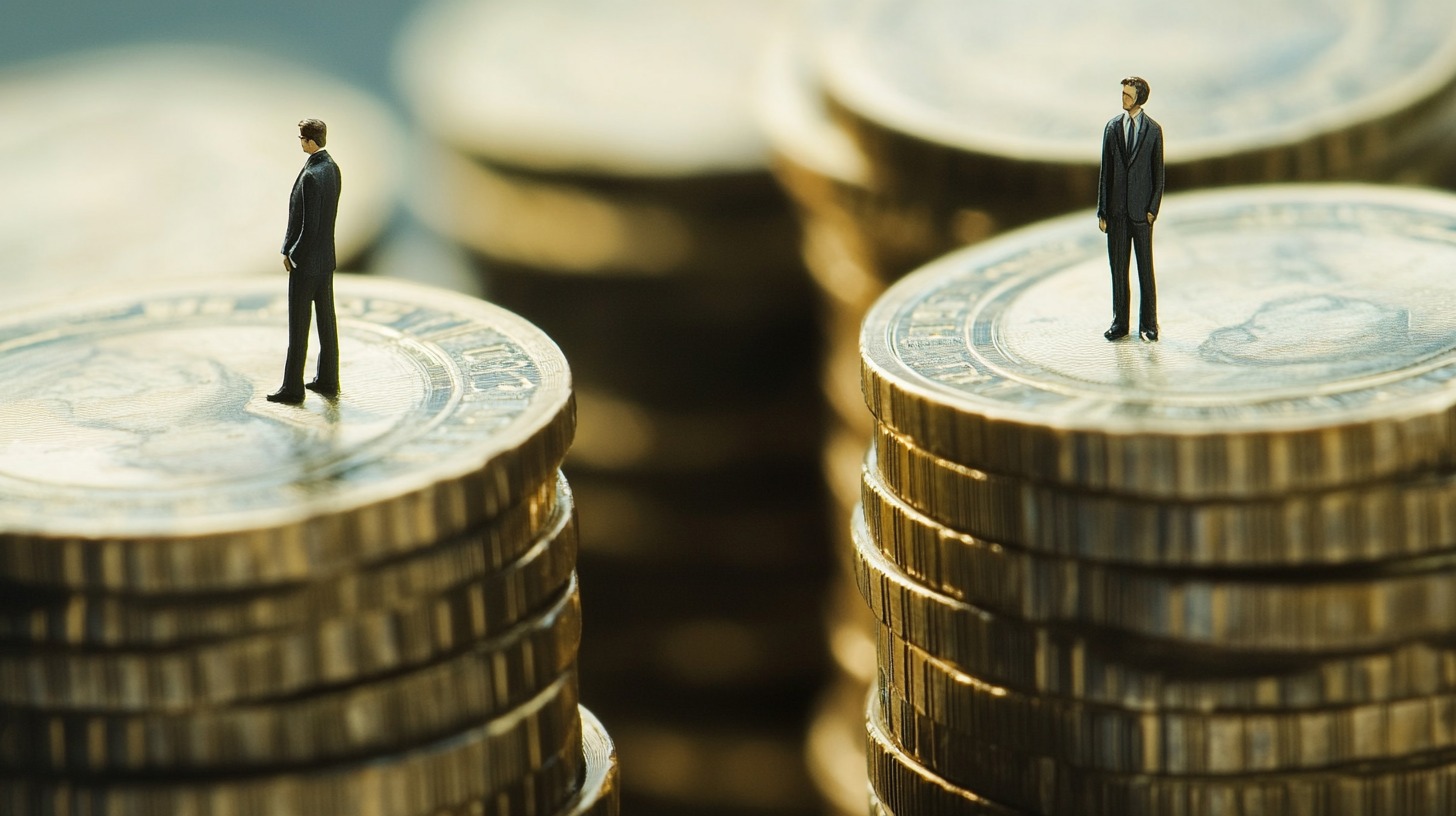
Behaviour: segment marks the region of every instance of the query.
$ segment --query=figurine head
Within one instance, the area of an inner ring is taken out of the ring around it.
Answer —
[[[1128,76],[1121,81],[1122,89],[1122,105],[1124,110],[1131,111],[1143,105],[1148,98],[1150,91],[1147,81],[1137,76]]]
[[[311,154],[326,145],[327,137],[327,126],[323,121],[310,118],[299,121],[298,125],[300,133],[299,137],[301,141],[304,152]]]

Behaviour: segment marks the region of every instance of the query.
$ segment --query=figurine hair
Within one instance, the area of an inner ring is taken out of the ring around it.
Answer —
[[[302,120],[298,123],[301,137],[314,141],[320,147],[325,147],[327,138],[327,125],[319,119],[310,118]]]
[[[1137,94],[1136,103],[1139,107],[1146,102],[1150,93],[1150,87],[1146,80],[1136,76],[1129,76],[1121,81],[1121,85],[1134,87]]]

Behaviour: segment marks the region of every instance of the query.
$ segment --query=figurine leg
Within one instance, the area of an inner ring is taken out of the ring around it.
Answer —
[[[1129,273],[1130,250],[1131,238],[1128,219],[1124,217],[1115,217],[1108,220],[1107,238],[1112,287],[1113,322],[1104,335],[1108,340],[1115,340],[1128,335],[1130,290]]]
[[[303,370],[306,356],[311,317],[312,305],[307,276],[297,269],[289,275],[289,340],[282,385],[278,395],[297,396],[301,402],[303,392]],[[288,401],[282,399],[273,401]]]
[[[327,396],[337,395],[339,388],[339,355],[337,327],[332,287],[332,275],[328,275],[318,284],[314,293],[313,304],[318,316],[318,330],[320,346],[316,377],[308,387],[312,390]]]
[[[1132,241],[1136,255],[1140,294],[1140,309],[1139,334],[1147,340],[1158,340],[1158,328],[1156,294],[1153,259],[1151,245],[1152,225],[1145,221],[1140,223],[1131,223]]]

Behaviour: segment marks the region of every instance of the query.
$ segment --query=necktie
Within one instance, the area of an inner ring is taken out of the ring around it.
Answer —
[[[1136,130],[1136,125],[1134,120],[1129,116],[1127,122],[1126,148],[1128,153],[1131,154],[1134,146],[1134,138]]]

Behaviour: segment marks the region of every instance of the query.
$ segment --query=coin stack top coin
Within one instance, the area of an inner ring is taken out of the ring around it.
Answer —
[[[1137,814],[1447,812],[1456,748],[1442,721],[1456,691],[1450,644],[1456,529],[1445,522],[1452,456],[1450,375],[1456,371],[1456,302],[1439,282],[1456,255],[1456,198],[1412,189],[1330,185],[1249,188],[1169,197],[1157,228],[1163,335],[1157,343],[1104,341],[1105,245],[1086,215],[1050,221],[941,259],[891,288],[866,318],[861,343],[866,401],[876,419],[875,440],[862,473],[862,511],[852,526],[859,588],[879,622],[877,683],[868,708],[870,777],[880,806],[894,814],[1128,813]]]
[[[275,280],[166,284],[13,312],[0,319],[0,365],[7,373],[0,431],[0,476],[11,499],[0,514],[0,778],[6,812],[147,814],[217,808],[240,814],[423,814],[480,808],[526,814],[609,813],[615,806],[615,761],[601,726],[578,710],[576,663],[581,624],[575,574],[576,532],[573,496],[558,471],[575,426],[569,370],[558,348],[529,322],[475,299],[404,283],[338,274],[335,288],[343,359],[341,396],[284,407],[261,399],[277,372],[286,335],[288,297]]]

